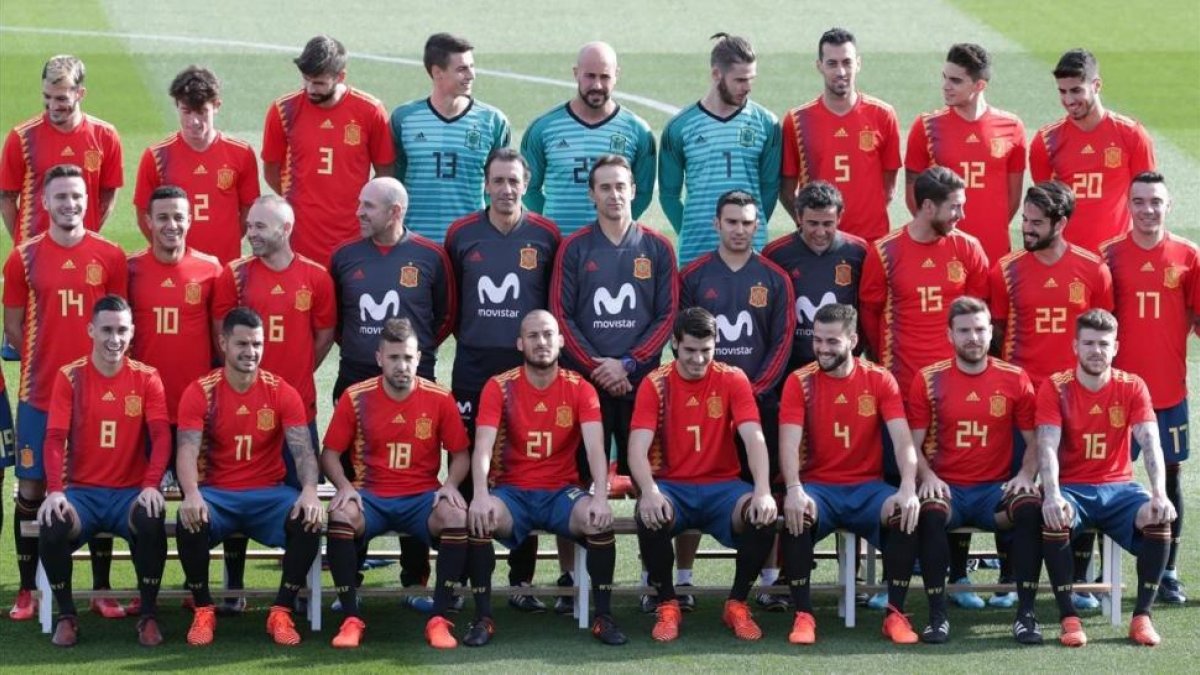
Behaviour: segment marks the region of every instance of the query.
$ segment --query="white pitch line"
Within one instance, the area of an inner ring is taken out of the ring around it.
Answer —
[[[108,38],[243,48],[269,52],[296,53],[297,46],[248,41],[194,36],[149,34],[0,25],[0,32],[83,37]],[[578,86],[575,82],[500,70],[478,68],[476,72],[480,74],[519,81],[570,89],[574,90]],[[612,94],[615,98],[672,115],[681,109],[671,104],[647,97],[617,91]],[[363,53],[350,52],[350,56],[364,60],[424,68],[423,62],[415,59]]]

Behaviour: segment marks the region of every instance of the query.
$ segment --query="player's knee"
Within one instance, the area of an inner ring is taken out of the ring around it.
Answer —
[[[361,517],[361,512],[355,503],[347,503],[328,511],[328,518],[330,522],[337,520],[347,523],[355,524]]]
[[[1042,503],[1039,497],[1033,495],[1023,494],[1006,501],[1005,512],[1010,522],[1015,526],[1031,526],[1035,528],[1041,526],[1041,519]]]
[[[49,525],[43,523],[40,527],[39,538],[42,546],[61,546],[67,544],[70,539],[71,532],[73,528],[73,520],[69,517],[65,518],[61,518],[56,514],[52,514]]]
[[[156,516],[151,515],[143,505],[135,504],[131,511],[130,522],[133,531],[140,540],[152,541],[165,540],[165,514],[160,513]]]
[[[18,493],[20,498],[28,501],[40,503],[44,498],[45,494],[45,482],[41,480],[28,479],[22,478],[18,480]]]
[[[939,527],[944,528],[949,518],[950,512],[950,504],[944,500],[936,497],[932,497],[921,501],[918,523],[922,527]]]
[[[468,520],[468,515],[466,510],[452,505],[445,500],[441,500],[434,509],[431,515],[431,525],[436,525],[437,529],[456,528],[466,528]]]
[[[1144,525],[1139,528],[1143,538],[1147,542],[1151,542],[1159,544],[1169,545],[1171,541],[1171,528],[1169,523],[1154,523]]]

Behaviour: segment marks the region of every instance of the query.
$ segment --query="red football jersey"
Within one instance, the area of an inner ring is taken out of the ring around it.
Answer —
[[[281,378],[261,369],[252,385],[245,393],[239,393],[228,384],[223,369],[216,369],[191,383],[184,392],[178,408],[178,430],[183,431],[199,431],[203,434],[198,464],[201,484],[209,487],[238,490],[270,487],[280,484],[286,475],[284,459],[285,427],[299,427],[308,433],[304,407],[296,390]]]
[[[748,376],[738,368],[714,360],[704,377],[690,382],[681,376],[673,363],[662,365],[647,375],[638,388],[631,425],[631,429],[646,429],[655,432],[655,439],[648,454],[654,478],[692,484],[702,484],[733,480],[739,477],[740,465],[734,439],[738,426],[747,422],[761,422]]]
[[[261,316],[264,324],[265,344],[261,367],[279,375],[298,390],[306,406],[309,421],[316,418],[316,391],[314,378],[315,350],[314,334],[317,330],[333,328],[336,322],[336,307],[332,281],[324,267],[297,254],[288,267],[278,272],[271,269],[256,257],[248,256],[228,265],[216,282],[213,303],[213,319],[220,322],[229,311],[239,306],[251,307]]]
[[[356,213],[360,189],[370,179],[373,164],[393,164],[395,157],[387,116],[380,102],[366,93],[351,88],[333,108],[322,108],[310,102],[303,90],[280,97],[268,109],[265,121],[261,157],[265,163],[280,163],[283,195],[295,209],[296,220],[292,243],[295,251],[328,266],[333,249],[341,242],[361,236]]]
[[[1141,249],[1128,234],[1102,245],[1102,254],[1112,274],[1115,314],[1118,320],[1118,337],[1123,346],[1114,358],[1114,366],[1142,377],[1150,391],[1155,410],[1172,408],[1187,397],[1187,338],[1191,328],[1191,317],[1200,313],[1200,251],[1194,243],[1168,232],[1165,239],[1150,250]]]
[[[440,487],[439,473],[442,461],[442,449],[455,453],[466,451],[471,445],[453,397],[448,391],[423,378],[417,378],[413,389],[404,401],[395,401],[385,390],[380,376],[350,386],[339,399],[323,440],[324,448],[339,453],[350,451],[356,474],[355,485],[381,497],[404,497],[422,494]]]
[[[213,365],[212,316],[211,312],[213,289],[222,269],[216,258],[189,248],[177,264],[165,264],[157,260],[148,248],[128,256],[129,282],[129,301],[132,307],[135,332],[131,353],[134,358],[158,369],[162,377],[171,423],[175,422],[179,398],[186,386],[209,371]]]
[[[1009,232],[1009,181],[1012,174],[1023,175],[1026,165],[1025,129],[1020,119],[1011,113],[990,106],[978,120],[968,121],[950,107],[918,116],[911,127],[906,146],[905,169],[914,176],[933,166],[949,168],[960,176],[966,184],[967,201],[964,218],[957,224],[957,228],[978,238],[989,260],[997,260],[1011,250]]]
[[[1053,179],[1063,182],[1072,188],[1076,198],[1076,208],[1065,233],[1068,240],[1092,252],[1098,252],[1100,243],[1129,231],[1131,218],[1127,203],[1131,179],[1141,172],[1153,170],[1156,164],[1151,138],[1142,125],[1133,119],[1109,111],[1093,130],[1085,132],[1067,117],[1043,127],[1033,136],[1030,146],[1029,165],[1032,179],[1037,182]]]
[[[249,144],[220,134],[207,150],[200,153],[189,146],[177,132],[144,151],[139,165],[133,203],[140,209],[148,209],[151,195],[156,187],[166,184],[183,188],[188,195],[192,209],[191,228],[188,235],[188,244],[199,251],[213,255],[224,265],[240,257],[242,236],[241,209],[250,205],[260,195],[257,160]]]
[[[922,369],[912,384],[907,406],[910,429],[927,431],[922,450],[931,467],[941,480],[955,485],[968,485],[1008,480],[1011,476],[1014,430],[1032,431],[1034,427],[1035,391],[1027,374],[1018,367],[988,356],[988,367],[980,374],[968,374],[956,366],[953,358]]]
[[[801,476],[804,482],[848,485],[883,479],[882,434],[888,421],[905,418],[904,406],[895,378],[881,366],[856,357],[852,374],[843,378],[834,377],[822,371],[815,362],[793,372],[786,378],[780,404],[780,424],[800,425],[804,428],[800,451]]]
[[[1017,251],[1001,259],[990,273],[990,308],[994,322],[1004,325],[1005,334],[1001,357],[1026,371],[1037,388],[1053,373],[1070,367],[1077,361],[1072,349],[1076,319],[1090,309],[1099,308],[1111,311],[1113,307],[1112,282],[1108,267],[1093,253],[1072,245],[1058,262],[1048,266],[1026,251]]]
[[[860,93],[854,107],[844,115],[838,115],[829,110],[821,97],[788,111],[782,121],[782,156],[781,175],[796,178],[800,188],[814,180],[825,180],[837,186],[842,192],[845,208],[839,224],[839,230],[873,241],[887,233],[890,228],[883,174],[888,171],[897,171],[901,168],[900,130],[894,109],[882,100]]]
[[[113,126],[97,118],[85,114],[81,123],[73,131],[64,133],[49,123],[47,114],[43,113],[14,127],[6,139],[0,159],[0,190],[19,193],[16,232],[17,244],[45,231],[49,225],[49,217],[42,204],[44,174],[55,165],[72,164],[83,169],[88,198],[84,226],[91,231],[99,231],[101,211],[99,203],[101,190],[116,189],[123,185],[123,158],[119,135]]]
[[[88,355],[63,367],[57,375],[48,416],[47,429],[66,432],[65,453],[58,457],[48,451],[45,464],[48,491],[61,491],[64,485],[72,486],[117,488],[158,487],[170,454],[161,457],[153,467],[147,452],[147,423],[168,421],[162,381],[154,368],[128,358],[116,376],[107,377],[96,369]]]
[[[1098,391],[1093,392],[1080,385],[1073,369],[1054,374],[1039,386],[1037,394],[1036,425],[1058,426],[1062,431],[1058,452],[1060,485],[1073,484],[1096,484],[1131,481],[1133,477],[1130,442],[1132,425],[1156,421],[1149,394],[1143,381],[1136,375],[1113,369],[1111,380]]]
[[[554,490],[580,483],[575,458],[581,442],[581,424],[601,421],[598,396],[593,386],[577,372],[561,368],[554,382],[544,389],[537,389],[529,383],[521,366],[489,378],[482,391],[476,422],[477,427],[493,427],[498,430],[493,450],[489,476],[489,486],[507,485],[522,489]]]
[[[127,271],[124,253],[119,246],[89,231],[78,244],[69,248],[63,247],[45,234],[30,239],[13,250],[6,261],[3,303],[6,307],[25,311],[23,327],[24,343],[21,347],[21,377],[19,399],[44,412],[48,408],[56,370],[90,352],[93,347],[86,331],[95,301],[107,294],[127,295]]]
[[[902,390],[907,391],[912,378],[919,369],[953,355],[953,348],[946,336],[948,308],[954,300],[963,295],[986,298],[988,293],[987,259],[979,242],[972,237],[957,231],[928,243],[920,243],[911,238],[906,226],[888,234],[872,245],[865,260],[859,294],[862,327],[879,361],[892,372]]]

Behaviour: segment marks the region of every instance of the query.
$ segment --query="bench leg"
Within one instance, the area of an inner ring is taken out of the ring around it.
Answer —
[[[574,615],[580,629],[588,629],[590,612],[590,577],[587,570],[587,550],[585,546],[575,543],[575,564],[574,577],[577,588],[576,601],[574,605]]]
[[[322,604],[323,600],[320,547],[308,575],[308,583],[310,591],[308,606],[308,617],[312,632],[320,632],[322,625]]]
[[[1121,549],[1114,539],[1107,536],[1101,535],[1101,547],[1104,558],[1102,576],[1102,581],[1109,585],[1110,591],[1103,607],[1110,620],[1110,624],[1114,626],[1120,625],[1122,621],[1122,566]]]
[[[36,574],[36,586],[39,596],[38,603],[39,620],[43,634],[48,634],[52,632],[53,597],[48,579],[39,556]]]
[[[842,551],[839,574],[842,585],[842,596],[841,603],[844,609],[844,623],[847,628],[853,628],[856,624],[856,608],[855,603],[856,581],[855,569],[859,545],[859,538],[852,533],[841,533]]]

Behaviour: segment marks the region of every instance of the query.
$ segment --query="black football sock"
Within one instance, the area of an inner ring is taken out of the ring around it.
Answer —
[[[468,530],[464,527],[446,528],[441,531],[436,566],[436,585],[433,596],[434,602],[432,616],[444,616],[454,597],[454,588],[467,569],[468,547]]]
[[[971,543],[971,533],[947,533],[948,545],[948,570],[949,579],[955,582],[967,576],[967,568]],[[924,558],[922,558],[922,570],[924,573],[925,565]]]
[[[62,616],[76,616],[76,609],[72,594],[72,568],[70,531],[72,527],[71,522],[62,520],[55,516],[49,526],[44,525],[40,526],[40,536],[36,539],[46,576]]]
[[[1096,539],[1095,533],[1089,531],[1080,534],[1074,538],[1072,543],[1073,557],[1073,582],[1082,583],[1090,582],[1087,572],[1091,562]]]
[[[611,615],[611,599],[616,560],[615,535],[610,531],[594,535],[590,535],[586,537],[587,553],[587,569],[591,578],[595,604],[595,611],[597,615]]]
[[[1013,581],[1013,567],[1011,559],[1012,539],[1012,530],[998,531],[994,533],[994,537],[999,565],[999,581],[1002,583],[1009,583]]]
[[[1073,587],[1073,555],[1070,529],[1054,530],[1042,527],[1042,553],[1048,575],[1061,618],[1078,616],[1071,598]]]
[[[918,547],[918,532],[905,533],[900,526],[901,516],[897,512],[889,517],[886,527],[883,532],[884,543],[884,573],[888,588],[889,611],[903,612],[904,606]]]
[[[467,563],[475,605],[475,618],[478,620],[492,617],[491,598],[492,578],[495,566],[495,552],[492,538],[470,536],[468,541],[469,547]]]
[[[296,517],[287,519],[285,526],[286,536],[285,552],[283,556],[281,582],[273,605],[290,608],[294,607],[296,597],[305,584],[307,575],[319,551],[320,541],[320,533],[306,530],[302,518]]]
[[[222,544],[224,555],[224,563],[226,574],[226,589],[244,589],[246,559],[249,539],[244,537],[227,538]]]
[[[192,593],[194,605],[199,608],[213,605],[209,586],[210,538],[210,523],[202,523],[196,532],[190,532],[180,523],[176,525],[176,543],[181,564],[185,574],[185,584]]]
[[[167,543],[164,518],[165,514],[161,513],[156,517],[150,515],[142,505],[135,504],[131,516],[133,531],[132,557],[138,581],[138,587],[141,603],[140,616],[145,617],[157,616],[157,600],[164,571],[167,553]]]
[[[105,590],[111,588],[111,575],[113,539],[107,538],[94,538],[88,544],[92,575],[92,585],[94,590]]]
[[[23,522],[36,523],[36,516],[43,499],[28,500],[18,495],[14,511],[14,529],[15,546],[20,582],[20,589],[25,590],[34,590],[36,586],[36,575],[39,547],[39,537],[22,537],[21,528]]]
[[[1010,554],[1009,558],[1012,571],[1012,580],[1016,583],[1018,598],[1018,614],[1033,612],[1040,575],[1042,559],[1042,549],[1041,536],[1042,531],[1041,502],[1038,497],[1030,495],[1021,495],[1008,502],[1006,506],[1009,520],[1014,524],[1009,537],[1004,538],[1010,542]]]
[[[431,572],[429,547],[417,537],[400,537],[401,562],[400,577],[401,585],[405,587],[426,586]]]
[[[658,603],[676,600],[676,595],[672,571],[675,559],[675,555],[671,540],[672,523],[665,523],[656,530],[648,529],[638,515],[636,519],[638,534],[639,549],[643,564],[648,574],[649,584],[656,589]]]
[[[810,581],[812,569],[814,543],[813,539],[814,533],[812,524],[806,515],[804,532],[798,536],[793,535],[785,529],[781,532],[780,539],[781,553],[783,557],[783,575],[787,577],[792,601],[796,611],[812,613]]]
[[[508,558],[509,570],[509,582],[511,586],[518,586],[532,583],[536,569],[538,540],[537,536],[528,536],[520,545],[510,550]]]
[[[358,567],[358,540],[356,540],[354,527],[349,523],[338,520],[330,520],[327,529],[327,547],[326,551],[330,571],[341,606],[342,613],[348,617],[360,617],[356,588],[356,578]]]
[[[742,509],[743,530],[741,534],[735,561],[735,574],[729,597],[731,599],[743,602],[747,600],[751,587],[759,575],[770,553],[775,541],[776,535],[775,523],[759,527],[750,522],[751,500],[747,500]]]
[[[949,504],[939,499],[930,499],[921,504],[918,526],[919,555],[923,580],[931,617],[946,617],[946,574],[951,547],[946,530],[949,513]]]
[[[1166,565],[1166,569],[1175,570],[1183,525],[1184,515],[1184,502],[1181,478],[1182,464],[1173,464],[1166,467],[1166,492],[1168,498],[1174,506],[1177,514],[1176,518],[1171,524],[1171,544]]]
[[[1138,588],[1136,604],[1133,612],[1134,616],[1150,614],[1151,606],[1155,598],[1160,580],[1165,567],[1171,543],[1171,527],[1167,524],[1159,524],[1145,526],[1141,531],[1142,537],[1141,549],[1137,557],[1137,568]],[[1105,561],[1111,564],[1119,564],[1119,561]]]

